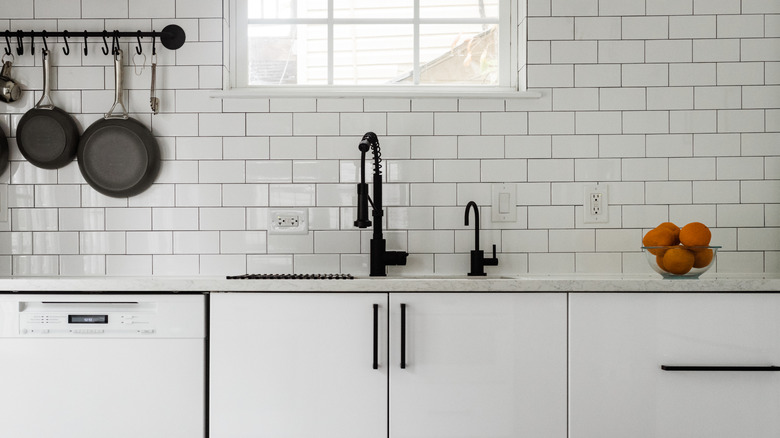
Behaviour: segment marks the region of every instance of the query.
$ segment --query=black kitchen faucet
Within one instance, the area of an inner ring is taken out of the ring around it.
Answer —
[[[475,219],[475,249],[471,251],[469,276],[485,276],[484,265],[494,266],[498,265],[498,260],[496,256],[496,244],[493,245],[493,258],[484,258],[484,251],[480,250],[479,235],[480,230],[479,219],[479,212],[477,204],[473,201],[469,201],[465,211],[465,225],[469,225],[469,210],[473,207]]]
[[[393,265],[406,265],[407,252],[401,251],[386,251],[386,243],[382,231],[382,218],[383,214],[382,197],[381,152],[377,135],[372,132],[367,132],[363,137],[359,145],[361,156],[360,172],[361,178],[357,186],[357,220],[354,221],[354,225],[359,228],[366,228],[372,226],[372,221],[368,219],[368,212],[369,202],[372,208],[373,226],[373,236],[370,242],[370,276],[386,276],[386,266]],[[373,197],[369,197],[365,171],[365,157],[370,148],[373,154]]]

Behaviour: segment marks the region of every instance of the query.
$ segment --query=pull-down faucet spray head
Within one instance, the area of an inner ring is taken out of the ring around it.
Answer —
[[[357,184],[357,219],[354,221],[354,225],[359,228],[367,228],[373,224],[369,218],[369,206],[370,200],[368,192],[368,184],[366,183],[365,168],[365,160],[366,154],[372,146],[378,144],[378,137],[372,132],[367,132],[363,137],[359,144],[359,149],[361,153],[360,172],[360,183]]]

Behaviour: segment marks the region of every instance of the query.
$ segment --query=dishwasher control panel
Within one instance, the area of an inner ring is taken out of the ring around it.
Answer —
[[[75,337],[94,336],[119,337],[143,335],[154,335],[156,331],[156,310],[154,306],[147,303],[127,302],[44,302],[26,302],[20,307],[19,318],[19,335],[27,337],[54,337],[71,336]]]

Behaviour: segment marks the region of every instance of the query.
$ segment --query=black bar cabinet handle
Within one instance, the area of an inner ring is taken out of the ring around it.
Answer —
[[[405,370],[406,366],[406,304],[402,303],[400,304],[401,312],[401,338],[400,355],[401,359],[400,368]]]
[[[379,304],[373,304],[373,369],[379,369],[378,358],[378,314]]]
[[[661,369],[667,371],[780,371],[780,366],[699,366],[683,365],[679,366],[665,365],[661,365]]]

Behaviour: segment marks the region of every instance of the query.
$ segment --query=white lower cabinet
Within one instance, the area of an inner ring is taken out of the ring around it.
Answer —
[[[210,324],[210,438],[350,438],[424,438],[565,438],[566,432],[566,294],[461,293],[400,293],[380,294],[224,293],[211,295]]]
[[[780,438],[780,372],[771,371],[770,366],[780,366],[780,294],[681,293],[644,294],[622,293],[618,294],[570,294],[569,313],[569,437],[574,438],[738,438]],[[719,367],[749,367],[737,369]]]

